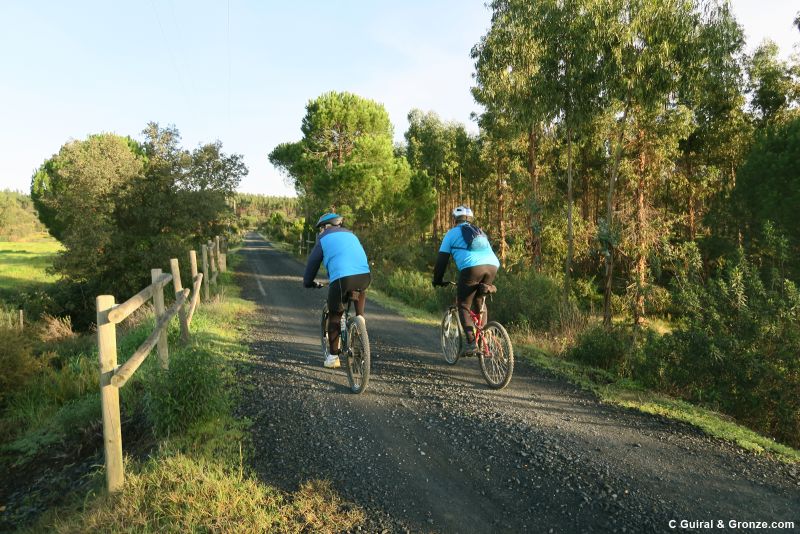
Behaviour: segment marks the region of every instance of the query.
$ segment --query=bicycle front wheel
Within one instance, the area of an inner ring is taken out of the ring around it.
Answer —
[[[356,394],[360,394],[365,391],[369,381],[371,369],[370,350],[369,340],[365,321],[362,316],[356,316],[349,322],[348,329],[347,365],[347,373],[351,391]]]
[[[445,360],[448,364],[453,365],[457,362],[460,356],[462,348],[462,341],[458,316],[456,308],[450,308],[444,315],[441,325],[441,346],[443,355]]]
[[[492,389],[501,389],[508,385],[512,377],[514,365],[514,359],[513,348],[510,337],[504,327],[496,321],[491,321],[484,327],[478,355],[481,371],[486,382]]]
[[[329,315],[327,303],[325,303],[323,307],[321,316],[320,337],[321,346],[323,358],[327,358],[329,355],[329,349],[327,328],[328,324],[328,317]]]

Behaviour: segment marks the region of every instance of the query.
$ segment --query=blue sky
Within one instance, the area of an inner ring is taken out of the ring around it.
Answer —
[[[306,101],[328,90],[346,90],[384,103],[395,126],[395,139],[400,140],[406,128],[406,115],[412,107],[436,111],[445,119],[469,123],[470,112],[479,111],[469,92],[473,67],[468,52],[490,25],[490,12],[482,2],[468,0],[383,2],[330,1],[276,2],[150,0],[134,2],[2,0],[0,10],[0,188],[28,190],[32,171],[70,139],[81,139],[92,133],[110,132],[137,137],[148,121],[177,125],[188,148],[220,138],[226,152],[242,153],[251,172],[239,188],[243,191],[284,195],[293,191],[267,161],[267,154],[280,142],[298,139]],[[800,36],[790,23],[800,7],[794,0],[734,0],[733,7],[748,36],[751,49],[766,36],[776,40],[787,58]]]

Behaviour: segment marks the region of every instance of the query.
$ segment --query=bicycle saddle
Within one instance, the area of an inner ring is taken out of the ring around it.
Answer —
[[[350,300],[358,300],[359,296],[359,293],[361,293],[365,291],[364,289],[352,289],[350,292],[349,296]]]
[[[487,295],[496,293],[497,287],[491,284],[479,283],[477,293],[480,295]]]

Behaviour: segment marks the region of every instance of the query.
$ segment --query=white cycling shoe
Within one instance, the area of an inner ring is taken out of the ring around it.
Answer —
[[[324,367],[333,369],[338,368],[341,366],[340,360],[338,355],[330,354],[326,357],[324,363]]]

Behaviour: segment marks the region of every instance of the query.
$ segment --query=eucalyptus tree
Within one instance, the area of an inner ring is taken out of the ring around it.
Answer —
[[[567,152],[567,251],[564,267],[564,293],[567,298],[571,292],[572,263],[574,247],[573,210],[574,139],[576,131],[587,125],[602,111],[605,94],[602,89],[602,64],[601,31],[604,21],[599,17],[601,4],[595,0],[548,0],[535,4],[536,8],[527,12],[531,26],[541,46],[540,70],[545,94],[544,100],[550,112],[558,121],[566,136]]]
[[[685,80],[678,89],[678,99],[693,112],[693,127],[691,133],[680,142],[680,156],[677,162],[681,182],[677,184],[666,183],[667,188],[664,192],[664,201],[684,203],[683,208],[676,206],[676,210],[685,212],[683,225],[686,229],[685,237],[694,241],[709,198],[719,192],[730,191],[734,184],[735,170],[740,162],[752,133],[752,128],[744,111],[744,37],[742,28],[735,19],[727,2],[709,6],[705,9],[697,40],[697,54],[700,59],[691,63],[686,70]]]
[[[406,142],[406,157],[411,167],[417,171],[425,173],[430,179],[436,195],[436,210],[433,222],[433,233],[434,239],[438,238],[447,221],[445,211],[446,207],[443,197],[448,171],[452,158],[452,148],[446,127],[435,113],[431,112],[426,113],[417,109],[412,109],[408,114],[409,129],[404,134]]]
[[[408,113],[409,127],[405,134],[406,146],[405,156],[414,171],[424,172],[431,180],[435,190],[437,207],[434,219],[433,232],[435,239],[444,230],[449,220],[449,212],[455,205],[468,202],[469,193],[474,191],[473,187],[475,180],[481,180],[480,172],[476,165],[476,139],[467,132],[463,124],[442,121],[436,113],[414,109]]]
[[[542,208],[540,190],[541,165],[539,164],[541,140],[546,128],[554,118],[553,104],[547,99],[553,95],[546,87],[548,80],[543,78],[541,64],[543,49],[542,44],[534,29],[533,23],[540,7],[535,3],[517,0],[494,0],[490,6],[493,12],[491,26],[487,32],[473,48],[471,54],[475,62],[475,75],[476,84],[472,89],[472,93],[477,102],[486,107],[487,112],[506,117],[509,122],[511,135],[523,133],[527,140],[527,168],[530,179],[528,191],[528,214],[530,237],[530,256],[533,266],[540,267],[541,250]]]
[[[633,311],[634,323],[638,325],[643,318],[648,246],[646,239],[646,215],[648,176],[654,176],[653,169],[648,170],[648,156],[654,162],[659,157],[651,149],[658,147],[658,139],[648,139],[649,134],[667,133],[676,142],[674,129],[658,129],[652,127],[664,122],[659,116],[676,112],[685,117],[675,96],[681,85],[687,81],[687,75],[702,59],[697,41],[702,23],[700,12],[702,6],[694,0],[603,0],[600,11],[603,47],[604,91],[612,100],[619,114],[606,206],[606,215],[599,236],[605,258],[604,323],[610,327],[612,319],[611,301],[614,258],[614,251],[621,231],[614,223],[614,196],[625,146],[635,148],[637,161],[634,189],[634,285],[635,293]],[[631,126],[636,130],[631,139],[627,139]]]
[[[748,65],[748,90],[751,96],[751,109],[755,117],[762,125],[777,118],[794,103],[794,99],[800,96],[794,94],[795,85],[792,76],[792,69],[789,64],[779,58],[779,50],[777,44],[770,40],[765,40],[755,51]]]
[[[493,19],[490,31],[472,51],[476,62],[476,78],[478,85],[472,90],[477,100],[487,106],[487,112],[505,116],[520,130],[529,132],[529,169],[533,186],[532,211],[537,210],[538,180],[536,169],[537,134],[541,125],[556,123],[566,137],[567,169],[567,251],[564,264],[564,284],[565,296],[570,292],[573,249],[573,143],[576,132],[602,110],[601,70],[599,63],[601,56],[598,9],[600,3],[595,0],[542,0],[535,2],[520,0],[501,0],[493,3]],[[535,216],[530,225],[535,229]]]

